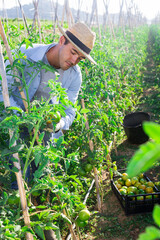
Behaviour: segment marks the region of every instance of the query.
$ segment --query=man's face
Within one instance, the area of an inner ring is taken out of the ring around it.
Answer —
[[[66,70],[73,66],[75,66],[80,60],[85,59],[85,56],[76,49],[70,42],[65,45],[64,42],[65,44],[65,38],[62,36],[60,39],[59,45],[60,43],[59,54],[59,64],[61,69]]]

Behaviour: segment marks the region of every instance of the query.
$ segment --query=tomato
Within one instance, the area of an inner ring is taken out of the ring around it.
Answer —
[[[123,181],[126,181],[128,178],[128,174],[126,173],[122,173],[122,177]]]
[[[90,172],[92,170],[93,166],[89,163],[87,163],[84,167],[84,168],[86,172]]]
[[[79,219],[82,221],[87,221],[88,220],[90,216],[90,212],[86,209],[84,209],[80,211],[79,214]]]
[[[50,112],[49,115],[46,116],[45,119],[47,123],[47,124],[51,124],[52,122],[56,123],[60,122],[61,116],[59,112],[54,113]]]
[[[128,188],[128,192],[131,192],[136,193],[137,192],[137,188],[135,186],[131,186]]]
[[[124,182],[122,178],[118,178],[118,180],[117,180],[119,184],[121,184],[123,187],[124,183]]]
[[[143,178],[142,178],[138,181],[142,184],[146,183],[146,180]]]
[[[145,184],[149,187],[154,187],[154,183],[151,181],[150,181]]]
[[[134,186],[138,188],[140,188],[138,187],[142,184],[140,182],[136,182]]]
[[[134,185],[138,182],[138,178],[137,177],[133,177],[131,180],[132,185]]]
[[[143,189],[139,189],[138,194],[145,194],[145,191]]]
[[[54,113],[50,113],[49,116],[52,121],[56,123],[58,123],[60,121],[61,117],[60,113],[58,112]]]
[[[143,172],[142,174],[141,172],[138,177],[139,177],[139,179],[143,178],[144,176]]]
[[[137,196],[137,200],[141,201],[145,198],[143,196]]]
[[[122,187],[122,185],[118,183],[117,182],[116,187],[119,189],[123,188]]]
[[[79,216],[76,220],[76,224],[80,227],[85,227],[88,223],[88,221],[84,221],[80,220]]]
[[[146,187],[145,191],[147,192],[145,193],[153,193],[153,188],[151,187]]]
[[[146,186],[143,184],[141,185],[137,188],[144,190],[145,192]]]
[[[122,195],[126,195],[127,194],[127,190],[123,188],[119,189],[119,191]]]
[[[131,184],[131,179],[127,179],[125,182],[125,184],[127,187],[131,186],[132,182]]]

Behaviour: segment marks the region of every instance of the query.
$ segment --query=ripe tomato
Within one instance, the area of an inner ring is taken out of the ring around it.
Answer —
[[[76,224],[80,227],[85,227],[88,223],[88,221],[84,221],[80,220],[79,216],[76,220]]]
[[[82,221],[87,221],[88,220],[90,216],[90,212],[86,209],[84,209],[80,211],[79,214],[79,219]]]

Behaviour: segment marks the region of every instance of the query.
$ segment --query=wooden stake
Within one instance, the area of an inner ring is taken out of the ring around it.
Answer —
[[[22,6],[20,2],[20,0],[18,0],[18,1],[21,11],[24,22],[28,33],[29,36],[30,34],[30,33],[27,22],[24,12]]]
[[[10,64],[13,65],[13,59],[9,45],[5,34],[4,29],[0,18],[0,34],[4,43],[4,45],[5,45],[9,60]],[[19,88],[19,91],[22,98],[23,103],[27,112],[28,109],[28,105],[26,99],[26,97],[23,90],[21,86],[17,87]],[[16,82],[20,83],[20,82],[19,78],[15,77]],[[18,73],[16,69],[14,69],[15,74],[13,75],[18,75]]]
[[[33,2],[35,10],[34,20],[36,20],[37,18],[38,26],[39,33],[40,39],[40,43],[42,43],[41,27],[41,25],[39,17],[38,8],[39,0],[33,0]]]
[[[17,152],[12,156],[18,160],[18,162],[14,162],[14,165],[18,170],[19,171],[15,173],[16,175],[19,191],[21,203],[21,205],[23,213],[25,225],[31,228],[30,225],[30,220],[28,210],[26,197],[25,190],[23,182],[22,173],[21,171],[20,160]],[[2,92],[4,103],[5,108],[10,106],[10,102],[9,98],[7,80],[5,70],[4,61],[2,53],[2,49],[1,44],[0,42],[0,74],[2,78]],[[33,237],[31,233],[26,233],[26,239],[29,240],[33,240]],[[10,138],[12,138],[13,132],[10,130],[9,129]],[[14,144],[15,147],[16,143],[16,141]]]
[[[96,167],[93,167],[95,180],[96,188],[97,195],[97,199],[98,211],[101,212],[101,201],[99,187],[98,172]],[[89,146],[91,151],[93,152],[94,149],[93,142],[90,138],[89,141]],[[88,131],[89,129],[89,124],[88,122],[86,113],[84,113],[84,117],[86,121],[85,124]],[[85,109],[84,99],[81,99],[81,104],[83,109]]]

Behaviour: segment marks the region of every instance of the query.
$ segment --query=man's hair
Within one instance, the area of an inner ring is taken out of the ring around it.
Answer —
[[[64,35],[65,40],[64,45],[66,45],[70,42],[69,41]]]

